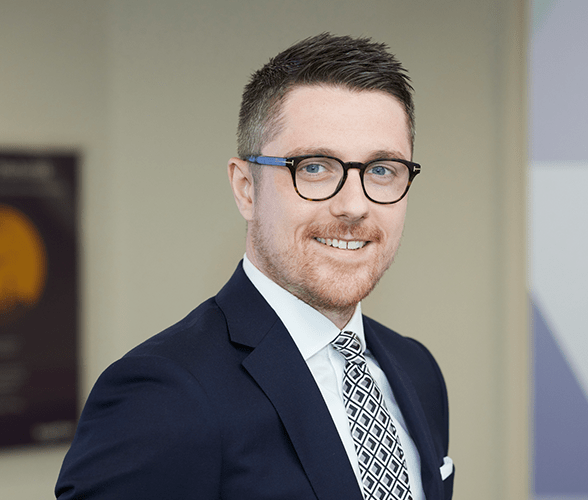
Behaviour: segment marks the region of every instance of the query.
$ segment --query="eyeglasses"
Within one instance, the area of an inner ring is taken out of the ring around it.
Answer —
[[[416,163],[401,159],[378,159],[366,163],[356,162],[344,162],[338,158],[327,156],[301,156],[288,158],[263,156],[249,156],[243,159],[249,162],[265,166],[284,166],[290,170],[295,190],[304,199],[312,201],[322,201],[334,197],[342,188],[346,181],[349,169],[358,168],[365,197],[374,202],[380,204],[392,204],[398,202],[406,195],[414,178],[421,170],[421,166]]]

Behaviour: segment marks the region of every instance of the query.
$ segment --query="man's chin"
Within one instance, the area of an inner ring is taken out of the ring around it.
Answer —
[[[339,274],[335,273],[330,276],[316,279],[297,290],[291,291],[302,300],[318,310],[337,311],[353,308],[366,297],[369,295],[376,285],[379,278],[374,279],[374,276],[367,276],[359,277],[355,274]]]

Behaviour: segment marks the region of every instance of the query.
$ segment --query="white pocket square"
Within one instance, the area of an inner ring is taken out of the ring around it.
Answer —
[[[440,471],[441,477],[443,481],[453,473],[453,467],[454,467],[452,459],[450,457],[446,456],[445,458],[444,456],[444,462],[442,466],[440,467]]]

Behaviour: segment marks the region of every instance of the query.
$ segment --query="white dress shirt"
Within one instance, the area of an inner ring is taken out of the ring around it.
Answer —
[[[342,384],[345,362],[344,357],[330,344],[340,332],[336,325],[316,310],[271,280],[255,267],[245,255],[243,263],[244,271],[253,284],[276,313],[290,334],[306,362],[319,388],[344,446],[362,492],[363,486],[354,444],[344,404]],[[355,332],[360,339],[369,370],[383,394],[384,400],[396,428],[406,459],[410,485],[414,500],[425,500],[422,486],[419,454],[413,441],[407,431],[406,424],[394,397],[390,385],[375,359],[366,348],[365,338],[360,304],[358,304],[355,313],[344,329]]]

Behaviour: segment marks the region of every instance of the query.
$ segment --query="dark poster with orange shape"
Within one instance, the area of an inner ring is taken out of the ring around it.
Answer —
[[[0,446],[6,446],[67,441],[73,436],[77,414],[78,271],[77,238],[77,157],[73,154],[0,152]]]

